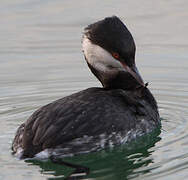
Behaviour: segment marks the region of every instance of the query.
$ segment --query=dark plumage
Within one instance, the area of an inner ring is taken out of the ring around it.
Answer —
[[[30,118],[18,128],[12,146],[13,152],[19,154],[19,158],[25,158],[32,157],[43,150],[48,149],[48,153],[51,155],[63,156],[69,154],[77,154],[83,152],[95,151],[107,147],[113,143],[115,145],[127,142],[135,138],[151,131],[160,124],[158,110],[156,102],[149,90],[144,84],[136,68],[134,59],[135,55],[135,45],[132,36],[124,24],[116,17],[110,17],[88,26],[85,30],[83,42],[84,54],[87,62],[91,70],[102,83],[105,88],[90,88],[63,98],[42,107],[32,114]],[[99,52],[106,52],[106,56],[101,53],[101,58],[97,59],[93,47],[99,48]],[[118,53],[119,57],[117,60],[110,57],[113,52]],[[105,68],[105,71],[101,71],[100,67]],[[109,62],[107,57],[111,58]],[[99,66],[95,64],[97,62]]]

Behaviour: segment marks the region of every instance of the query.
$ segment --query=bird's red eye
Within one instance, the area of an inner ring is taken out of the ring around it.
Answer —
[[[119,59],[119,54],[115,52],[113,52],[112,55],[115,59]]]

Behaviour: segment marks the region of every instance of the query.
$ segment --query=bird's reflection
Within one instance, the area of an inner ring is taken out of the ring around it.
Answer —
[[[85,154],[66,158],[62,159],[58,159],[53,157],[49,160],[45,162],[36,160],[26,160],[31,165],[36,165],[41,167],[41,173],[47,175],[52,176],[47,179],[50,180],[61,179],[68,180],[91,179],[96,179],[101,178],[107,180],[119,180],[123,179],[124,180],[132,178],[137,176],[143,174],[150,172],[149,168],[143,168],[146,170],[138,171],[138,169],[142,167],[147,167],[151,163],[153,163],[153,160],[151,156],[154,150],[152,150],[155,145],[161,138],[159,137],[160,133],[160,129],[156,129],[155,131],[150,134],[140,138],[128,144],[94,153]]]

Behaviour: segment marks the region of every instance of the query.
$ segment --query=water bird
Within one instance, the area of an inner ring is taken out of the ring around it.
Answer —
[[[92,87],[62,98],[40,108],[33,113],[18,129],[12,144],[13,153],[22,159],[36,157],[40,158],[61,157],[96,151],[109,147],[118,145],[129,142],[134,139],[150,132],[160,125],[160,121],[157,104],[155,99],[147,86],[148,84],[144,82],[136,66],[135,59],[135,54],[136,48],[134,40],[131,34],[124,23],[116,16],[112,16],[96,22],[87,26],[84,30],[82,41],[82,47],[84,56],[89,68],[96,77],[101,83],[103,87]]]

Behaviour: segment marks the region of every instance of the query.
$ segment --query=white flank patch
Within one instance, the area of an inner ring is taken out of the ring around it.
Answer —
[[[48,159],[50,156],[49,150],[47,149],[44,150],[35,155],[35,158],[38,159],[43,160],[44,159]]]
[[[23,153],[23,149],[22,148],[18,148],[15,154],[15,157],[19,159],[22,157]]]

